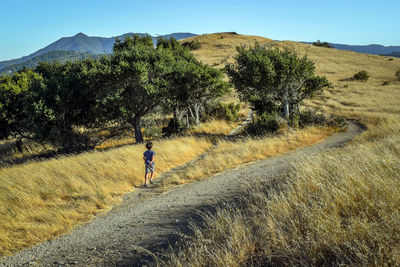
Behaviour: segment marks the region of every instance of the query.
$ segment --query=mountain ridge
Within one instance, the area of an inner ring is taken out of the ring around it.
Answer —
[[[5,68],[12,65],[21,64],[34,58],[52,51],[68,51],[70,50],[82,53],[87,53],[96,55],[99,54],[107,54],[112,53],[113,45],[115,42],[116,38],[123,39],[127,36],[137,34],[141,36],[146,35],[145,33],[126,33],[122,35],[113,37],[105,37],[89,36],[79,31],[76,35],[68,37],[63,37],[43,48],[38,50],[35,52],[23,57],[15,59],[0,61],[0,71]],[[159,36],[166,38],[170,38],[173,37],[177,39],[182,39],[194,36],[197,34],[181,32],[179,33],[173,33]],[[154,43],[155,43],[158,36],[151,36]]]
[[[360,53],[389,56],[393,53],[399,53],[400,51],[400,46],[386,46],[378,44],[360,45],[353,45],[343,44],[333,43],[329,43],[333,48],[341,50],[347,50]],[[301,42],[299,43],[311,44],[314,42]]]

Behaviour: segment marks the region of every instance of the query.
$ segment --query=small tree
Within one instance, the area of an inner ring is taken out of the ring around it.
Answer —
[[[117,40],[114,46],[114,52],[110,59],[110,68],[103,78],[105,87],[108,88],[108,93],[105,97],[107,103],[105,104],[109,109],[114,118],[120,118],[134,127],[135,137],[137,143],[143,142],[143,138],[141,128],[141,118],[150,112],[166,98],[168,85],[167,76],[170,71],[173,60],[172,54],[167,50],[159,50],[154,47],[151,37],[149,36],[140,37],[136,35],[132,37],[126,37],[124,41]]]
[[[395,75],[400,82],[400,68],[396,73]]]
[[[332,48],[334,47],[327,42],[322,42],[319,40],[316,41],[318,42],[313,42],[312,45],[322,47],[328,48]]]
[[[41,81],[33,84],[32,85],[26,96],[26,104],[24,108],[26,116],[24,121],[34,139],[41,142],[46,141],[69,152],[86,148],[91,148],[96,145],[96,141],[90,138],[89,134],[80,131],[79,128],[84,128],[86,129],[96,127],[102,122],[100,110],[98,108],[98,89],[91,85],[92,76],[97,64],[99,64],[98,60],[88,59],[89,60],[63,63],[56,62],[52,63],[41,62],[35,70],[43,77]]]
[[[326,77],[314,76],[315,67],[314,63],[305,56],[301,58],[297,56],[294,52],[287,50],[281,51],[277,49],[263,47],[257,44],[253,48],[237,47],[238,54],[235,56],[236,64],[230,64],[226,66],[227,74],[237,90],[242,101],[246,101],[250,103],[253,109],[260,115],[266,112],[271,113],[276,112],[283,115],[288,120],[292,113],[296,114],[300,112],[300,106],[304,99],[311,97],[320,91],[329,84]]]
[[[210,67],[197,60],[187,47],[182,45],[172,38],[168,40],[164,39],[158,39],[158,49],[169,49],[174,56],[174,62],[172,66],[172,70],[167,78],[169,82],[167,104],[173,109],[175,121],[177,121],[177,114],[179,110],[185,111],[187,116],[187,124],[189,124],[188,116],[192,117],[196,124],[200,124],[200,110],[210,101],[227,93],[229,90],[228,84],[223,81],[223,75],[222,71]]]

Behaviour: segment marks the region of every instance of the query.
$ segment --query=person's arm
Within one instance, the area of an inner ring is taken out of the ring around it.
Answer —
[[[150,163],[150,164],[154,163],[155,157],[155,152],[152,157],[152,159]]]

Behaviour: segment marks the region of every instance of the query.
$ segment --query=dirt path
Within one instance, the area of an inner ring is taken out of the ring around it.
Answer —
[[[149,253],[155,253],[175,242],[179,237],[181,233],[190,233],[189,221],[198,219],[197,210],[211,205],[222,199],[229,199],[240,194],[242,186],[250,181],[264,180],[290,170],[291,163],[306,155],[314,154],[335,147],[342,146],[363,130],[361,126],[351,123],[345,133],[338,133],[313,146],[297,150],[287,154],[248,164],[236,169],[225,172],[208,179],[176,187],[164,193],[157,192],[156,188],[140,189],[125,196],[123,203],[115,207],[107,213],[96,216],[94,220],[87,224],[78,227],[71,232],[54,240],[19,252],[12,256],[4,258],[0,261],[0,266],[141,266],[151,259]]]

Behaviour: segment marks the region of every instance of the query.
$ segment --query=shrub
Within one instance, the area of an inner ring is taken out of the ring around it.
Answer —
[[[343,127],[347,125],[347,120],[343,117],[334,117],[334,118],[330,120],[328,124],[332,126]]]
[[[370,77],[368,72],[365,70],[361,70],[363,71],[360,71],[354,75],[352,79],[354,80],[366,82],[369,78]]]
[[[255,123],[251,123],[246,127],[245,132],[250,135],[262,135],[270,133],[275,133],[279,130],[281,126],[276,113],[269,114],[267,113],[263,113],[258,119]]]
[[[323,114],[314,112],[314,111],[307,109],[300,114],[299,122],[299,126],[301,127],[305,127],[311,125],[323,125],[327,123],[327,119]]]
[[[332,48],[334,47],[327,42],[321,42],[319,39],[317,42],[313,42],[312,45],[322,47],[328,48]]]
[[[396,73],[395,75],[400,82],[400,68]]]
[[[388,81],[384,81],[382,84],[382,86],[386,86],[390,85],[390,82]]]
[[[192,40],[192,41],[183,42],[182,44],[184,47],[188,47],[191,51],[199,49],[201,46],[200,42],[196,40]]]

